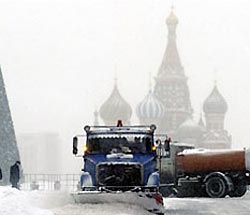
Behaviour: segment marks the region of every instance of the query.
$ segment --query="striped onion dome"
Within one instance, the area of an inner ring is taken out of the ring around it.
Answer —
[[[226,112],[228,108],[227,104],[224,98],[220,93],[218,90],[217,86],[215,85],[214,89],[205,101],[203,105],[203,109],[205,113],[226,113]]]
[[[113,124],[117,122],[119,119],[124,121],[125,123],[129,121],[131,117],[132,113],[132,109],[130,105],[124,100],[119,91],[116,82],[113,90],[109,98],[105,101],[101,107],[99,112],[101,117],[104,121],[106,125],[110,124],[111,123]]]
[[[143,101],[139,103],[136,109],[136,113],[139,119],[158,119],[164,117],[165,113],[165,108],[164,106],[157,98],[153,93],[151,90],[150,90],[146,97],[143,100]]]

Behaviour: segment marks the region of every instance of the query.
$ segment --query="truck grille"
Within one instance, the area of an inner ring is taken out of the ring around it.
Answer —
[[[121,187],[126,187],[141,186],[143,177],[142,174],[142,168],[141,164],[133,163],[135,164],[122,164],[116,163],[118,164],[102,163],[104,164],[99,164],[97,168],[97,181],[99,186]]]

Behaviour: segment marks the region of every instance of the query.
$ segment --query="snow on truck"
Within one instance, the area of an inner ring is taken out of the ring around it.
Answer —
[[[250,183],[250,150],[242,150],[222,149],[218,150],[200,149],[195,149],[192,145],[184,143],[167,142],[160,144],[161,155],[159,160],[161,182],[172,184],[172,186],[179,197],[202,197],[207,196],[213,198],[222,198],[228,195],[231,197],[241,197],[246,193],[247,187]],[[161,192],[164,196],[168,196],[170,189],[167,187],[162,187]]]
[[[122,122],[119,120],[117,126],[85,126],[86,138],[86,144],[84,147],[84,153],[83,157],[84,163],[83,172],[80,179],[80,191],[74,192],[73,197],[77,203],[92,203],[115,202],[137,204],[142,206],[149,211],[158,214],[163,214],[163,199],[159,189],[159,174],[157,171],[157,161],[156,148],[154,144],[154,137],[155,125],[147,126],[122,126]],[[78,139],[80,135],[73,138],[73,154],[78,155]]]

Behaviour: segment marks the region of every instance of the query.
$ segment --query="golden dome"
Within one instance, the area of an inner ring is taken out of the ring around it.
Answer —
[[[173,10],[173,6],[170,13],[170,14],[167,19],[166,22],[167,25],[177,25],[178,23],[178,19]]]

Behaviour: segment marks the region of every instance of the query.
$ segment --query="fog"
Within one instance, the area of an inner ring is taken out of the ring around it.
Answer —
[[[160,0],[63,0],[0,0],[0,62],[4,78],[14,124],[17,135],[24,133],[54,132],[59,133],[63,144],[70,145],[72,136],[76,133],[80,133],[85,124],[92,124],[94,119],[93,114],[109,96],[113,88],[115,75],[118,80],[118,87],[123,97],[129,102],[133,109],[132,123],[139,123],[135,113],[135,107],[144,97],[147,93],[149,88],[149,73],[155,78],[161,63],[167,40],[167,29],[165,21],[170,12],[172,3],[179,22],[177,29],[177,45],[188,81],[195,120],[201,114],[203,102],[212,90],[215,79],[221,93],[228,103],[229,109],[226,115],[225,127],[233,136],[233,147],[250,147],[249,133],[250,121],[250,86],[249,82],[250,78],[250,2],[246,0],[211,0],[207,1],[193,0],[178,0],[174,1]]]

